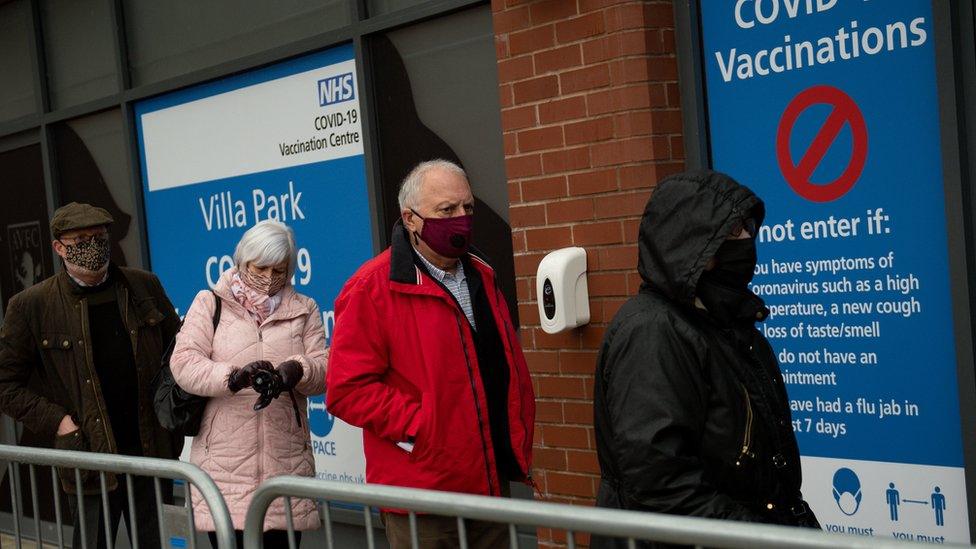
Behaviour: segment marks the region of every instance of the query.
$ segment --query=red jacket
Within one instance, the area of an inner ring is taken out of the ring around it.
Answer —
[[[328,411],[348,423],[363,428],[367,482],[486,495],[501,495],[488,418],[488,407],[480,373],[471,329],[464,313],[446,290],[415,265],[410,245],[398,223],[394,231],[393,246],[363,265],[346,284],[335,302],[335,324],[326,381]],[[535,408],[532,382],[504,299],[497,288],[493,268],[472,252],[467,263],[480,274],[504,348],[509,370],[507,399],[511,444],[514,456],[529,482]],[[416,439],[412,453],[396,445],[410,437]]]

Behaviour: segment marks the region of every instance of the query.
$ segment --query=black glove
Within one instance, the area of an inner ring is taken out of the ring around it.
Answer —
[[[280,374],[275,370],[262,370],[255,375],[252,381],[253,389],[260,395],[252,408],[256,411],[260,410],[266,407],[276,398],[280,395],[282,388],[282,379]]]
[[[227,386],[234,394],[244,388],[252,386],[254,377],[260,372],[274,372],[273,366],[270,362],[263,360],[250,362],[241,368],[236,368],[231,371],[227,380]]]
[[[275,370],[258,372],[253,378],[252,383],[254,390],[259,393],[259,397],[252,408],[256,411],[265,408],[284,391],[287,391],[292,401],[297,424],[301,426],[300,412],[292,389],[301,379],[304,373],[301,364],[293,359],[279,365]]]
[[[280,364],[275,370],[280,374],[282,382],[282,390],[289,390],[295,387],[301,380],[304,374],[303,368],[299,362],[295,360],[289,360]]]

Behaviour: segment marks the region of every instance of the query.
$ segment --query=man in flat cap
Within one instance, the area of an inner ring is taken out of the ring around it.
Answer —
[[[52,248],[63,259],[63,271],[14,295],[10,300],[0,332],[0,411],[23,423],[25,427],[52,441],[54,448],[136,456],[176,458],[183,443],[156,421],[149,386],[166,347],[179,329],[179,319],[155,274],[112,264],[107,226],[114,221],[105,209],[73,202],[58,209],[51,220]],[[90,548],[106,546],[98,472],[81,471],[81,486],[77,486],[74,468],[57,471],[74,516],[74,547],[82,546],[79,517],[84,518],[86,545]],[[137,477],[135,481],[136,527],[141,547],[160,546],[153,479]],[[110,533],[113,542],[123,513],[132,532],[124,479],[108,474]],[[79,514],[77,492],[82,490],[84,512]]]

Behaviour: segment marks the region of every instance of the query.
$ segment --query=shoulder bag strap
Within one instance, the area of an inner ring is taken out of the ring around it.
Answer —
[[[216,331],[220,319],[222,306],[222,301],[220,297],[211,289],[215,302],[215,307],[212,320],[214,331]]]

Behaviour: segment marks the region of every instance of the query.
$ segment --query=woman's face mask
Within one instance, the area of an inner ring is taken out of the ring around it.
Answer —
[[[270,296],[275,294],[285,286],[287,275],[287,271],[283,272],[270,271],[270,274],[256,273],[248,266],[238,272],[242,282],[252,289],[259,293]]]
[[[75,266],[95,272],[100,271],[108,263],[111,251],[107,235],[95,235],[85,240],[79,240],[72,244],[67,244],[61,242],[65,249],[65,261]]]

